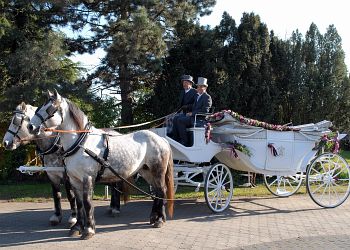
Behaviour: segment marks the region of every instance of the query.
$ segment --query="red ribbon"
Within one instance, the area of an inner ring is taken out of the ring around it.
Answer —
[[[270,148],[272,155],[276,157],[278,156],[278,153],[276,149],[273,144],[274,143],[269,143],[268,146],[268,148]]]

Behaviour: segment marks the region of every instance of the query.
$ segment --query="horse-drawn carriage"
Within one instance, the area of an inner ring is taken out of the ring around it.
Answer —
[[[205,127],[194,127],[187,130],[192,138],[192,144],[189,148],[167,136],[165,128],[153,129],[157,134],[165,138],[171,145],[175,162],[174,170],[175,185],[186,185],[195,186],[198,191],[200,187],[204,187],[205,197],[208,207],[215,212],[221,212],[228,207],[233,194],[233,186],[232,169],[263,174],[266,186],[275,195],[285,197],[294,194],[299,188],[306,173],[306,184],[309,195],[317,204],[323,207],[335,207],[343,203],[348,197],[350,190],[350,172],[348,164],[341,156],[334,152],[322,153],[322,145],[327,139],[327,135],[332,132],[328,129],[332,124],[328,121],[323,121],[316,124],[309,124],[298,126],[277,126],[242,117],[232,111],[224,111],[207,117],[212,123]],[[345,135],[337,135],[336,138],[328,139],[334,141],[336,148],[338,141]],[[211,141],[204,136],[211,132]],[[203,175],[202,179],[197,175]]]
[[[206,203],[213,212],[221,212],[229,206],[233,193],[233,181],[231,169],[264,174],[267,187],[273,193],[279,196],[289,196],[299,188],[305,172],[308,194],[321,207],[335,207],[343,203],[350,194],[350,171],[347,162],[337,154],[339,135],[334,138],[334,152],[321,153],[322,146],[330,132],[331,123],[327,121],[293,127],[273,125],[245,118],[231,111],[223,111],[207,117],[211,123],[204,127],[188,128],[192,143],[189,147],[181,144],[166,135],[166,127],[153,129],[156,134],[144,130],[128,134],[118,134],[95,128],[91,125],[86,115],[75,105],[55,92],[49,94],[48,101],[35,111],[30,105],[18,105],[8,130],[4,138],[4,146],[12,150],[28,139],[41,141],[50,138],[55,142],[48,148],[57,147],[55,137],[59,136],[62,152],[56,158],[62,157],[62,162],[55,167],[54,171],[63,172],[69,177],[69,182],[76,196],[77,208],[72,209],[77,215],[77,221],[71,229],[70,234],[81,234],[86,239],[95,235],[95,224],[91,199],[94,182],[99,179],[111,182],[125,179],[138,172],[153,187],[155,194],[149,222],[156,227],[161,227],[165,221],[165,200],[167,200],[168,214],[172,216],[173,208],[174,185],[194,185],[197,189],[204,187]],[[26,172],[36,170],[25,167],[19,170]],[[202,179],[195,177],[202,174]],[[21,138],[30,134],[29,138]],[[317,148],[315,142],[320,142]],[[47,132],[52,134],[47,137]]]

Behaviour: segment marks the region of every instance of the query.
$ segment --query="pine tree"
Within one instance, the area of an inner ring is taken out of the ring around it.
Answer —
[[[95,74],[89,77],[90,82],[97,81],[105,88],[116,89],[121,96],[121,117],[122,123],[127,124],[133,123],[133,110],[136,103],[136,98],[143,92],[151,90],[161,71],[161,60],[166,55],[167,51],[175,39],[174,27],[179,20],[185,20],[192,21],[199,15],[204,15],[210,13],[210,8],[215,4],[215,0],[185,1],[111,1],[92,1],[84,2],[82,11],[90,11],[94,14],[86,17],[82,16],[82,23],[91,23],[94,34],[88,46],[101,46],[106,48],[107,54],[103,61],[103,65],[97,70]]]

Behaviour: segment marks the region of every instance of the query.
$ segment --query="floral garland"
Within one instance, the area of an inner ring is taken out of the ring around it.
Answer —
[[[313,150],[317,150],[317,154],[319,154],[322,152],[322,148],[325,152],[331,152],[338,155],[340,148],[338,136],[338,132],[331,132],[333,133],[323,135],[318,143],[316,143],[315,148],[314,146]]]
[[[253,119],[247,118],[237,113],[230,110],[224,110],[211,115],[210,115],[206,117],[207,121],[211,122],[215,122],[214,123],[223,119],[225,114],[229,114],[230,115],[238,121],[245,124],[253,126],[260,127],[270,130],[283,131],[298,131],[301,129],[298,129],[284,125],[276,125],[260,121]]]
[[[238,141],[233,141],[235,142],[226,142],[224,145],[230,149],[232,154],[235,158],[238,158],[238,154],[237,154],[236,150],[238,150],[250,157],[252,156],[252,154],[247,146],[237,142]]]

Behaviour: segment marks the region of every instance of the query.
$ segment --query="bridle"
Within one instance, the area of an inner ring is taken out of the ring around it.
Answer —
[[[20,120],[17,115],[14,116],[12,123],[16,126],[18,127],[17,131],[13,131],[10,129],[7,130],[7,132],[11,134],[15,137],[19,139],[20,141],[22,140],[20,136],[18,134],[21,129],[22,125],[24,120],[30,121],[30,119],[23,111],[19,111],[17,110],[13,112],[13,114],[20,114],[21,116]]]
[[[53,104],[55,99],[51,98],[41,107],[38,107],[36,111],[35,112],[34,116],[36,116],[40,119],[41,123],[41,125],[45,125],[45,122],[54,116],[54,115],[58,110],[58,108]],[[47,117],[45,119],[39,112],[40,109],[49,103],[50,101],[51,103],[51,105],[50,106],[46,108],[45,112],[47,113]]]

